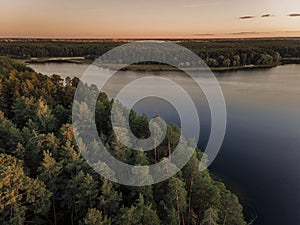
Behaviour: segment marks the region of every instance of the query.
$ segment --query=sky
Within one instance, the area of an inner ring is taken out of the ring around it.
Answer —
[[[0,37],[65,38],[190,38],[235,37],[300,36],[300,0],[150,0],[50,0],[0,0]]]

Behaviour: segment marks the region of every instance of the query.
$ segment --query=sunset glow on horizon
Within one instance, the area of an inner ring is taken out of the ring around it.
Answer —
[[[142,1],[132,0],[124,1],[114,0],[110,1],[98,0],[75,0],[71,2],[64,0],[43,1],[31,0],[26,1],[20,0],[2,0],[0,11],[0,37],[29,38],[199,38],[266,37],[300,37],[300,0],[254,0],[250,1],[238,0],[229,0],[225,1],[217,0],[161,1],[157,0],[149,1]]]

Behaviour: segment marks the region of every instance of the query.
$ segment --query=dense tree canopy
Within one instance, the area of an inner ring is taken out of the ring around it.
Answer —
[[[212,179],[208,171],[201,172],[198,170],[200,160],[203,154],[197,149],[187,165],[173,177],[163,182],[151,186],[139,187],[130,187],[117,184],[105,179],[98,174],[88,165],[79,152],[72,129],[71,118],[72,97],[79,82],[77,78],[72,79],[67,78],[64,83],[59,76],[48,77],[34,72],[29,68],[16,63],[7,58],[0,58],[0,157],[0,224],[11,224],[15,225],[32,224],[59,224],[102,225],[120,224],[137,225],[145,224],[152,225],[162,224],[183,225],[213,224],[234,225],[245,225],[241,207],[236,196],[226,189],[224,184]],[[153,151],[145,153],[133,151],[125,147],[117,140],[110,123],[110,110],[113,102],[102,92],[98,99],[96,110],[96,122],[99,135],[113,154],[122,161],[136,165],[147,165],[163,160],[173,151],[178,142],[180,129],[174,125],[169,125],[165,141]],[[140,137],[145,137],[149,136],[148,119],[145,115],[139,115],[132,111],[130,120],[133,132]],[[146,171],[133,171],[145,175],[144,179],[151,179],[151,175]],[[91,147],[96,144],[91,141]]]

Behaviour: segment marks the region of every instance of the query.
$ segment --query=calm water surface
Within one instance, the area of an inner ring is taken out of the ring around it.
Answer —
[[[224,180],[227,185],[237,194],[244,205],[248,215],[258,213],[258,219],[254,224],[267,225],[298,225],[300,220],[300,91],[300,65],[287,65],[265,70],[259,70],[217,73],[216,75],[222,88],[226,102],[228,114],[227,129],[223,145],[217,158],[209,169]],[[177,72],[144,73],[127,71],[116,74],[105,87],[105,91],[113,98],[123,85],[141,76],[158,75],[174,80],[186,89],[196,103],[201,123],[201,133],[199,143],[201,149],[205,148],[210,129],[210,119],[208,106],[203,94],[185,74]],[[139,113],[146,112],[150,117],[157,114],[161,115],[167,122],[179,124],[179,117],[172,106],[159,98],[147,98],[137,103],[135,108]],[[48,75],[59,74],[63,76],[80,76],[87,67],[86,65],[68,64],[58,64],[52,63],[48,64],[29,65],[35,70]],[[142,91],[143,87],[136,91]]]

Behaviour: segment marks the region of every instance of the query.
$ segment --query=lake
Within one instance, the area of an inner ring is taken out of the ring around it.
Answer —
[[[264,70],[252,70],[215,73],[223,91],[226,102],[228,117],[226,134],[223,144],[218,156],[209,169],[226,183],[228,187],[238,195],[245,208],[247,217],[258,213],[258,220],[253,224],[266,225],[298,225],[300,220],[300,85],[300,65],[286,65]],[[204,149],[210,130],[210,114],[204,95],[185,74],[178,72],[141,72],[123,71],[116,74],[103,89],[113,98],[123,85],[141,76],[155,75],[165,77],[173,80],[180,84],[190,95],[197,106],[201,124],[201,131],[199,143],[199,148]],[[140,113],[144,112],[151,117],[157,114],[161,115],[167,122],[179,124],[179,118],[173,106],[159,98],[147,98],[137,103],[134,108]],[[30,65],[36,71],[47,75],[58,74],[64,76],[81,76],[88,65],[62,63],[64,64],[49,63]]]

